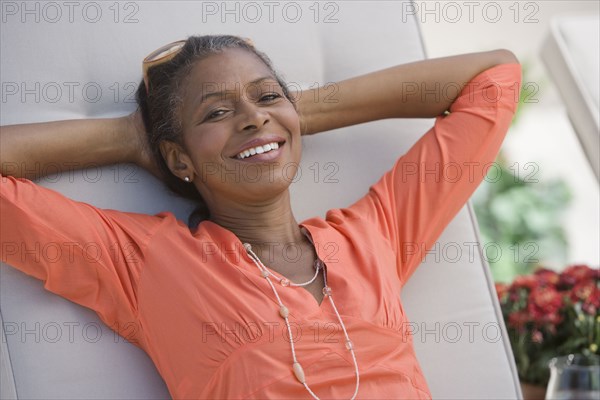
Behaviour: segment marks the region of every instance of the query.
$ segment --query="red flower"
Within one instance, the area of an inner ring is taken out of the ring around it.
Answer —
[[[573,297],[575,297],[583,301],[582,308],[584,312],[590,315],[595,316],[600,308],[600,290],[595,282],[583,282],[576,285],[573,289],[572,296],[572,300],[576,301]]]
[[[547,313],[556,311],[562,306],[563,302],[562,296],[556,289],[547,287],[534,289],[530,294],[529,299],[530,303],[540,309],[540,311]]]
[[[564,270],[560,275],[560,281],[561,285],[573,286],[582,281],[598,279],[598,271],[590,268],[586,265],[571,265]]]
[[[509,314],[508,319],[508,323],[510,326],[522,331],[524,328],[525,324],[531,321],[530,315],[527,311],[523,310],[524,311],[520,311],[514,312]]]
[[[529,296],[527,309],[536,325],[554,325],[561,322],[562,318],[559,314],[559,310],[563,305],[563,295],[551,287],[542,287],[533,289]]]
[[[575,285],[571,291],[571,295],[570,296],[572,301],[575,302],[581,301],[583,302],[592,297],[593,293],[595,289],[597,290],[595,283],[591,281],[580,281]]]
[[[538,281],[534,276],[530,275],[520,275],[522,276],[517,276],[513,282],[511,289],[512,288],[516,289],[519,288],[523,288],[532,289],[538,286]]]
[[[535,271],[534,275],[542,285],[547,286],[555,286],[559,284],[560,280],[560,275],[556,272],[552,270],[545,268],[540,268]]]

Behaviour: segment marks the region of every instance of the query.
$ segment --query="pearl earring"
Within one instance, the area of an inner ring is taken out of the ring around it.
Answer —
[[[189,183],[190,182],[190,178],[187,176],[183,178],[185,179],[184,180]]]

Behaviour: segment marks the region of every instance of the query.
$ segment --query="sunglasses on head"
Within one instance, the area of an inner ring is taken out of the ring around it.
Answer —
[[[186,40],[180,40],[163,46],[152,52],[144,58],[142,67],[143,71],[143,78],[147,92],[149,91],[148,74],[149,68],[166,62],[170,60],[177,55],[186,42]]]
[[[148,71],[151,67],[159,65],[169,61],[177,55],[188,40],[179,40],[163,46],[155,50],[145,57],[142,64],[143,78],[147,93],[149,90]],[[241,38],[253,48],[254,45],[251,39],[247,38]]]

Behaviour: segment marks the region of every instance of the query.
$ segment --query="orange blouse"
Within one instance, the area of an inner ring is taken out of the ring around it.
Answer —
[[[207,220],[192,231],[169,212],[149,215],[97,208],[82,202],[76,202],[28,180],[0,176],[2,261],[45,282],[46,289],[81,305],[93,309],[106,324],[150,355],[174,399],[211,398],[278,399],[309,398],[308,392],[294,377],[287,329],[272,290],[233,232]],[[441,234],[483,180],[489,164],[495,160],[516,109],[522,73],[518,64],[501,64],[478,74],[462,91],[447,115],[437,117],[434,126],[373,185],[365,196],[347,208],[329,210],[325,218],[309,218],[300,224],[312,239],[320,259],[324,261],[335,304],[353,341],[360,374],[359,399],[390,398],[431,399],[431,394],[416,357],[399,292]],[[304,368],[307,383],[319,398],[351,398],[355,385],[354,365],[334,310],[326,297],[321,304],[304,288],[277,286],[277,292],[289,310],[297,358]],[[54,252],[15,251],[14,243],[32,249],[53,245]]]

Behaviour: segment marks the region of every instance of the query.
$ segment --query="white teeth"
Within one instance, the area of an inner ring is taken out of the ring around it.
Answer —
[[[259,146],[245,150],[239,153],[237,156],[238,159],[243,159],[248,157],[252,155],[265,153],[279,148],[279,146],[277,142],[271,142],[273,143],[266,144],[263,146]]]

